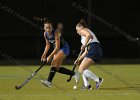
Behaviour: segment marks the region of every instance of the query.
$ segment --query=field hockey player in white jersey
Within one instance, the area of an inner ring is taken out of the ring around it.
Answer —
[[[92,86],[90,84],[88,79],[94,80],[96,84],[95,87],[95,89],[99,89],[100,86],[103,81],[104,80],[93,73],[93,72],[88,69],[90,66],[96,63],[101,61],[102,55],[102,50],[100,44],[100,43],[93,32],[89,29],[88,28],[88,27],[84,19],[82,19],[76,26],[77,33],[81,36],[81,44],[82,42],[81,50],[84,50],[83,54],[81,55],[79,59],[74,62],[78,64],[80,63],[78,71],[82,74],[82,76],[84,84],[82,88],[83,89],[87,89],[91,90],[92,88]]]

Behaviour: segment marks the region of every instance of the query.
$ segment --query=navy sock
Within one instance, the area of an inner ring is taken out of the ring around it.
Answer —
[[[55,67],[51,67],[49,75],[47,80],[50,82],[52,81],[54,77],[57,70],[57,68]]]
[[[60,73],[68,75],[72,75],[72,76],[76,73],[72,71],[63,67],[60,67],[58,71]]]

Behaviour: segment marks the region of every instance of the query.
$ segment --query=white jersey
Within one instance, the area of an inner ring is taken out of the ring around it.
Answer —
[[[98,42],[99,43],[98,39],[97,38],[94,33],[90,30],[86,28],[90,33],[92,35],[93,39],[90,39],[88,43],[88,44],[94,42]],[[81,42],[84,46],[86,38],[85,36],[81,36]]]

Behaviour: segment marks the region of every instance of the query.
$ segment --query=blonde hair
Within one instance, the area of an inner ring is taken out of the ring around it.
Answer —
[[[86,28],[88,28],[88,26],[85,20],[86,19],[82,19],[78,22],[77,26],[80,26],[78,27],[82,26]]]

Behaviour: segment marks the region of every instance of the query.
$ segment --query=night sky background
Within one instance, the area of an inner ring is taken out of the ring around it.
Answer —
[[[0,52],[4,52],[18,59],[40,59],[42,53],[44,49],[45,43],[43,36],[43,32],[39,28],[44,24],[36,22],[33,18],[37,16],[42,18],[47,17],[53,21],[54,27],[59,22],[63,22],[64,26],[64,34],[63,34],[65,38],[68,42],[71,48],[71,53],[68,58],[74,58],[78,54],[81,45],[80,41],[80,37],[76,33],[75,27],[78,21],[82,18],[88,20],[89,17],[91,18],[91,30],[95,33],[99,40],[102,46],[103,50],[103,58],[136,58],[140,59],[140,42],[133,42],[128,39],[123,35],[116,32],[110,28],[90,16],[88,17],[86,14],[72,6],[73,2],[83,7],[88,9],[88,0],[0,0]],[[138,1],[132,0],[134,1],[122,0],[91,0],[91,12],[96,15],[100,17],[111,24],[115,25],[121,29],[125,31],[130,35],[134,37],[140,37],[140,33],[139,31],[140,27],[139,22],[140,24],[140,7]],[[38,25],[37,27],[30,25],[27,21],[24,21],[13,14],[16,12],[33,23]],[[8,13],[7,9],[10,9]],[[1,57],[0,55],[0,59],[4,59]]]

